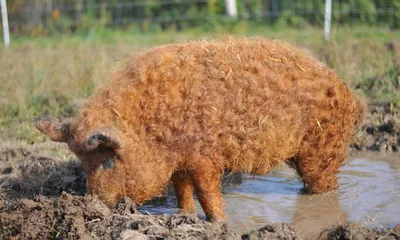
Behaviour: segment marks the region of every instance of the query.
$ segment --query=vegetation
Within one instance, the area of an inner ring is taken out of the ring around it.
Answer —
[[[386,44],[400,37],[400,32],[382,28],[359,27],[349,28],[343,27],[333,30],[331,43],[324,43],[322,30],[308,27],[300,31],[290,28],[269,28],[264,25],[255,25],[243,21],[228,28],[218,28],[213,31],[204,32],[202,28],[189,30],[182,33],[171,31],[160,33],[142,33],[131,31],[110,30],[104,29],[79,35],[46,37],[31,39],[24,37],[14,37],[11,47],[7,48],[0,47],[0,65],[2,69],[0,73],[0,135],[19,138],[30,142],[43,140],[43,136],[34,128],[32,121],[35,115],[52,114],[59,116],[71,116],[79,105],[79,101],[87,97],[97,85],[101,85],[116,62],[138,51],[157,45],[194,39],[220,37],[227,32],[234,35],[260,35],[270,38],[276,38],[288,41],[308,49],[319,59],[331,67],[356,91],[359,96],[367,98],[371,102],[389,101],[393,103],[400,103],[400,82],[397,69],[393,60],[397,56],[396,52],[389,49]]]
[[[225,0],[80,0],[8,0],[8,5],[11,30],[14,34],[35,35],[53,35],[59,33],[67,34],[87,32],[95,28],[110,27],[124,29],[136,29],[142,32],[153,31],[183,30],[195,27],[202,27],[208,30],[221,26],[225,27],[244,20],[250,20],[272,26],[278,24],[292,27],[303,28],[309,26],[318,27],[323,25],[325,3],[319,0],[236,0],[238,8],[238,18],[232,19],[226,17]],[[333,11],[332,20],[335,25],[367,24],[371,26],[388,26],[393,29],[400,29],[400,0],[341,0],[333,2]]]

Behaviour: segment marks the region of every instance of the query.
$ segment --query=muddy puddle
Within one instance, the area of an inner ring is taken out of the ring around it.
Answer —
[[[316,236],[323,230],[347,221],[355,221],[369,228],[391,228],[400,222],[400,155],[396,153],[388,153],[363,152],[352,155],[346,165],[340,171],[340,188],[336,192],[320,195],[313,195],[301,194],[302,183],[298,180],[293,170],[285,166],[280,169],[263,176],[253,176],[245,175],[236,178],[232,177],[224,186],[225,211],[229,219],[228,224],[229,229],[236,232],[244,232],[250,229],[258,228],[274,222],[282,222],[291,223],[298,234],[305,236]],[[165,213],[177,213],[176,200],[172,192],[167,199],[143,206],[138,210],[144,213],[158,214]],[[196,207],[198,214],[202,216],[201,206],[197,203]]]

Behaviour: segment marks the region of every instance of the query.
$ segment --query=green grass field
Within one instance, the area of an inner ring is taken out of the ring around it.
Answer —
[[[341,27],[332,31],[332,40],[328,43],[324,42],[322,29],[309,28],[300,30],[284,28],[282,29],[265,26],[252,26],[247,23],[240,23],[229,28],[217,28],[212,31],[198,29],[182,32],[144,33],[125,31],[108,30],[94,31],[85,35],[45,37],[32,39],[21,37],[12,37],[12,45],[8,48],[0,47],[0,84],[0,134],[9,138],[15,138],[29,142],[41,141],[45,138],[34,128],[32,121],[35,115],[50,114],[58,116],[69,116],[74,113],[76,103],[89,96],[95,87],[104,81],[116,62],[123,59],[129,55],[156,45],[207,38],[217,38],[228,34],[236,36],[263,36],[269,38],[284,40],[306,48],[317,58],[326,63],[337,72],[344,81],[361,97],[366,98],[370,103],[388,101],[395,103],[400,103],[400,83],[398,72],[392,60],[400,54],[389,50],[385,44],[400,38],[400,31],[392,31],[388,29],[363,26],[359,27]]]

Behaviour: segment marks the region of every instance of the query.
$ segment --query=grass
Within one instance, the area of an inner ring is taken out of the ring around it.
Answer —
[[[175,32],[153,33],[141,33],[133,31],[104,30],[91,32],[85,35],[43,37],[39,38],[13,37],[11,47],[7,48],[0,47],[0,65],[2,69],[0,73],[0,134],[29,142],[41,141],[45,138],[33,127],[32,120],[36,115],[51,114],[58,116],[69,116],[73,114],[79,101],[90,95],[94,87],[102,83],[116,62],[140,50],[167,43],[204,38],[213,38],[222,36],[226,33],[243,36],[251,36],[256,35],[284,40],[307,48],[319,59],[332,67],[349,86],[356,90],[357,94],[368,99],[372,102],[389,101],[395,103],[400,103],[400,81],[392,59],[395,55],[387,48],[385,44],[400,37],[400,31],[393,31],[383,28],[373,28],[364,26],[356,27],[344,27],[333,29],[331,41],[326,44],[323,39],[323,29],[306,28],[301,30],[285,28],[273,28],[266,26],[254,26],[249,23],[241,22],[228,28],[217,28],[208,32],[203,29],[195,29],[179,33]]]

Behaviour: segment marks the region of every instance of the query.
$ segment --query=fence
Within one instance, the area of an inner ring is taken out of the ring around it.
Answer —
[[[186,28],[223,24],[233,20],[226,15],[226,0],[7,0],[10,32],[17,34],[26,34],[33,35],[71,32],[80,31],[86,31],[94,26],[120,28],[132,26],[141,31],[175,29],[179,31]],[[236,0],[237,14],[232,11],[232,6],[228,6],[231,15],[236,15],[235,21],[240,20],[253,21],[266,24],[283,24],[296,27],[311,25],[319,27],[323,26],[325,13],[325,1],[321,0]],[[393,28],[400,28],[400,0],[335,0],[332,5],[332,22],[337,25],[358,23],[387,25]]]

